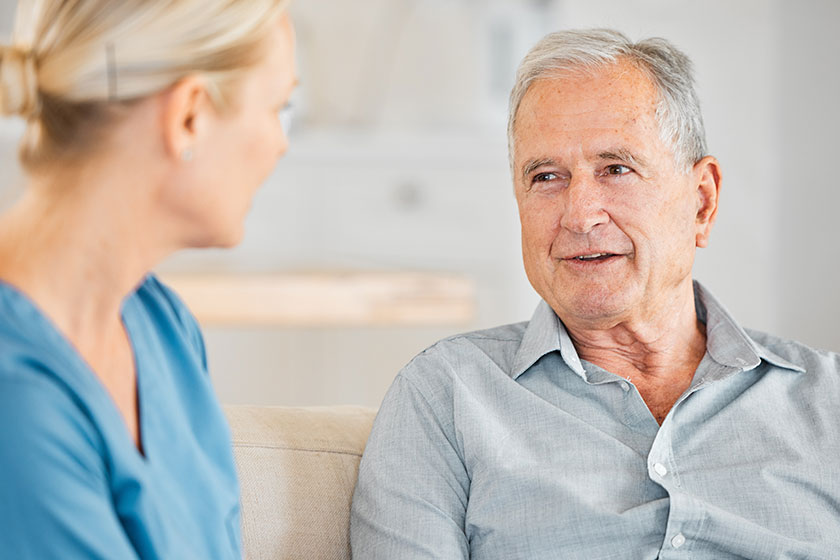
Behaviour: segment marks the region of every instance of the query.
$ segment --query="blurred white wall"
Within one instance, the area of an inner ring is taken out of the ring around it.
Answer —
[[[780,26],[775,89],[780,93],[777,115],[779,173],[778,186],[782,207],[776,228],[777,238],[774,256],[781,282],[781,289],[774,299],[781,307],[777,331],[785,335],[803,340],[811,344],[836,351],[840,350],[840,331],[837,327],[840,310],[840,210],[840,179],[833,173],[840,158],[840,106],[840,75],[837,71],[840,39],[833,22],[840,16],[840,3],[832,0],[802,2],[783,2],[779,15]]]
[[[476,279],[478,312],[472,324],[417,328],[309,329],[207,328],[206,335],[213,376],[223,401],[286,404],[378,403],[398,368],[427,345],[451,332],[528,319],[537,300],[522,273],[516,212],[507,169],[505,138],[506,98],[517,61],[539,36],[558,27],[613,26],[636,38],[659,34],[673,41],[695,60],[710,149],[722,162],[724,174],[721,209],[710,247],[700,253],[694,274],[711,288],[744,324],[840,351],[840,337],[833,318],[840,309],[840,253],[834,209],[840,200],[832,165],[838,149],[840,78],[834,71],[840,38],[830,27],[840,16],[840,3],[829,0],[709,0],[701,3],[688,0],[363,0],[349,4],[332,0],[298,0],[292,5],[299,32],[302,85],[294,100],[298,110],[289,153],[257,197],[242,246],[233,251],[186,252],[163,264],[162,270],[374,269],[456,271]],[[0,124],[0,205],[12,196],[18,173],[13,162],[18,124]],[[0,0],[0,27],[8,28],[11,1]]]

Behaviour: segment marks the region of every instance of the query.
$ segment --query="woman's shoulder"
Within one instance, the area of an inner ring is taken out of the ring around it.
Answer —
[[[133,295],[139,302],[145,311],[156,318],[174,322],[188,330],[197,328],[197,322],[187,307],[181,299],[172,289],[167,286],[154,274],[148,274],[142,281]]]
[[[198,322],[178,295],[153,274],[149,274],[144,279],[133,294],[126,302],[125,314],[144,323],[153,331],[160,333],[163,339],[171,343],[178,339],[187,340],[194,351],[199,353],[203,362],[205,351],[204,342]]]
[[[22,449],[23,445],[36,446],[46,442],[75,441],[82,447],[99,449],[103,444],[96,425],[98,382],[87,373],[85,364],[72,347],[29,299],[18,290],[0,282],[0,424],[15,427],[4,436],[17,438],[16,447],[0,446],[7,451],[13,448]]]
[[[25,380],[33,377],[48,378],[56,377],[49,374],[56,369],[66,369],[77,365],[68,345],[61,337],[56,329],[34,304],[22,292],[11,286],[0,281],[0,381]]]

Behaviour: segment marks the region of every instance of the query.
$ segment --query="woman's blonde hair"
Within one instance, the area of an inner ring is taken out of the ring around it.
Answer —
[[[255,65],[263,55],[263,45],[271,25],[285,8],[288,0],[20,0],[11,46],[0,46],[0,115],[20,115],[29,122],[20,150],[20,159],[25,168],[32,170],[45,162],[78,154],[92,148],[112,120],[131,103],[164,90],[188,75],[201,74],[208,80],[209,93],[218,107],[223,108],[230,102],[231,87],[245,70]]]

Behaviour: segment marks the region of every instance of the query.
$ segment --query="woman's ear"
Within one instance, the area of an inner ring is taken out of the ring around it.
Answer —
[[[721,182],[721,175],[719,162],[713,156],[706,156],[695,164],[692,171],[697,190],[698,206],[696,217],[696,246],[701,249],[707,246],[712,227],[715,221],[718,209],[718,205]]]
[[[205,81],[198,76],[192,75],[180,80],[163,93],[161,98],[162,108],[161,116],[164,148],[167,156],[182,161],[187,161],[191,160],[202,136],[206,131],[208,120],[215,110],[207,91]]]

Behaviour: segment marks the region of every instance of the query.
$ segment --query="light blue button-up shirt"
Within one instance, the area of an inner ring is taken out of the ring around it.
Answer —
[[[660,426],[631,382],[580,359],[561,321],[544,301],[539,305],[531,321],[449,338],[424,351],[401,371],[383,402],[361,464],[351,517],[352,556],[358,559],[587,559],[840,559],[840,356],[741,328],[709,293],[695,283],[695,299],[699,317],[707,326],[707,350],[690,385]]]

